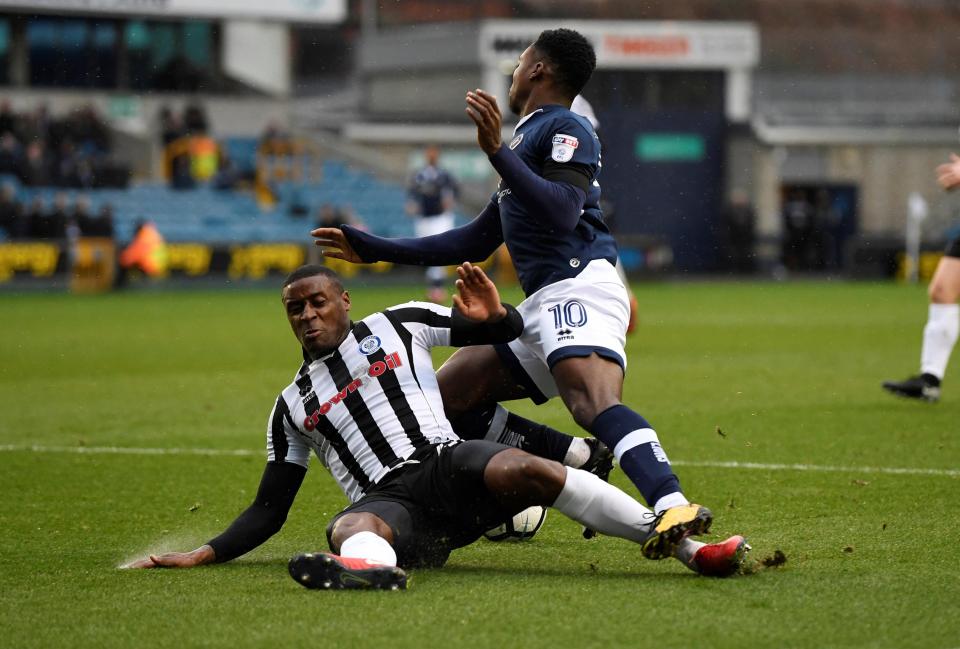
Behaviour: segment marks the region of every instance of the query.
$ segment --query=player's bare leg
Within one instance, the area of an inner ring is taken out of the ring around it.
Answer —
[[[498,402],[528,397],[525,388],[517,383],[492,346],[462,347],[436,372],[446,413],[458,435],[465,439],[485,439],[516,447],[535,455],[560,462],[566,466],[581,468],[607,480],[613,466],[612,454],[599,440],[574,437],[507,411]]]
[[[448,419],[453,420],[466,412],[486,404],[522,398],[526,396],[523,386],[519,385],[502,362],[492,345],[477,345],[458,349],[436,372],[439,387]]]
[[[688,536],[706,533],[712,521],[712,513],[706,508],[689,502],[683,494],[655,431],[646,419],[621,403],[623,372],[619,364],[595,354],[582,357],[571,357],[558,361],[551,370],[563,400],[576,422],[612,449],[622,469],[641,492],[658,516],[643,551],[648,558],[661,559],[672,555],[678,544]]]
[[[960,306],[956,303],[960,297],[960,258],[944,255],[938,264],[928,289],[930,303],[927,322],[923,334],[920,373],[901,381],[885,381],[882,386],[892,393],[902,396],[932,402],[940,398],[940,384],[944,376],[951,353],[960,333]]]

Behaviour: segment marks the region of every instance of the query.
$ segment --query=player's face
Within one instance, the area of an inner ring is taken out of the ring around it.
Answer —
[[[508,101],[510,110],[516,115],[520,115],[529,96],[531,89],[531,74],[540,62],[537,57],[537,52],[530,45],[520,56],[517,65],[513,73],[511,86],[508,93]]]
[[[337,347],[347,334],[349,327],[350,298],[347,292],[338,290],[337,284],[321,274],[300,279],[284,288],[282,298],[288,320],[296,338],[312,357],[317,357]]]

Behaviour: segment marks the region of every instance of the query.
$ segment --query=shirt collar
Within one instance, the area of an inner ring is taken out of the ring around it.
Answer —
[[[515,135],[518,129],[535,115],[537,114],[564,107],[558,104],[549,104],[540,107],[530,113],[529,113],[519,120],[514,129],[513,134]]]

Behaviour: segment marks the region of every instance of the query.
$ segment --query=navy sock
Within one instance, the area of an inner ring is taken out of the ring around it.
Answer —
[[[652,427],[642,416],[621,404],[607,409],[596,417],[590,428],[592,434],[614,451],[620,466],[623,471],[639,490],[651,508],[664,496],[681,491],[679,480],[673,472],[668,459],[660,444],[656,434]]]
[[[534,455],[563,463],[574,437],[507,411],[499,403],[470,410],[451,422],[456,433],[463,439],[486,439],[518,448]]]

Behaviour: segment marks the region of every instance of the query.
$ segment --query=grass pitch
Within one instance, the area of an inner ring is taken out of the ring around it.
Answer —
[[[58,295],[0,296],[0,481],[0,621],[0,647],[264,646],[397,647],[957,647],[960,643],[960,596],[955,501],[960,486],[960,361],[955,356],[941,404],[900,401],[880,391],[879,382],[915,371],[927,305],[921,288],[847,283],[750,284],[704,283],[639,285],[640,330],[630,338],[625,400],[654,423],[688,493],[714,510],[716,539],[739,531],[748,536],[758,560],[783,551],[786,564],[727,580],[699,579],[673,561],[645,562],[634,545],[612,538],[583,541],[576,525],[554,512],[534,542],[508,544],[483,541],[455,553],[446,569],[414,571],[407,593],[313,592],[299,586],[286,575],[286,560],[299,550],[324,549],[323,526],[346,502],[333,482],[315,462],[284,529],[260,549],[232,563],[184,571],[119,571],[117,565],[151,551],[192,549],[221,531],[251,501],[263,466],[266,419],[276,395],[298,369],[298,353],[274,291],[133,293],[81,298]],[[353,285],[356,315],[421,295],[421,287],[378,289]],[[560,402],[542,406],[514,403],[516,411],[569,431],[576,430]],[[181,449],[172,453],[77,453],[83,448]],[[196,449],[243,449],[253,454],[205,456],[188,453]],[[618,471],[614,482],[636,494]]]

